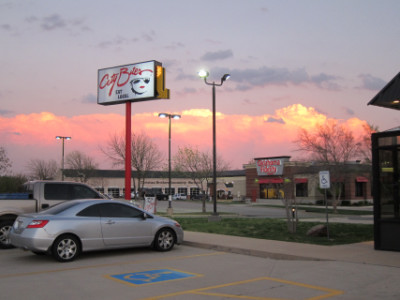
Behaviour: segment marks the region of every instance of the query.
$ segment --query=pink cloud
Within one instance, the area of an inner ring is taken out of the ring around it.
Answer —
[[[111,164],[106,159],[99,149],[100,145],[105,145],[112,134],[125,134],[125,116],[117,114],[100,114],[80,115],[72,117],[58,116],[48,112],[43,112],[38,114],[19,115],[10,118],[0,117],[0,146],[5,147],[15,169],[19,172],[24,172],[26,166],[30,159],[51,159],[60,160],[61,152],[61,143],[54,138],[59,135],[71,136],[72,140],[65,142],[65,152],[79,150],[95,158],[102,168],[110,168]],[[217,114],[217,152],[227,161],[231,162],[231,168],[240,168],[254,157],[285,155],[296,156],[293,142],[296,138],[299,128],[310,130],[317,124],[325,122],[328,118],[311,107],[305,107],[299,104],[295,104],[275,110],[274,115],[261,115],[257,116]],[[181,146],[192,145],[211,152],[212,142],[212,112],[207,109],[193,109],[179,112],[170,112],[181,114],[182,118],[178,120],[172,120],[172,149],[173,153]],[[157,113],[140,113],[132,116],[132,132],[143,132],[152,138],[159,147],[161,151],[167,153],[168,137],[168,119],[159,119]],[[345,120],[337,120],[352,130],[355,135],[363,134],[362,127],[367,122],[356,118]]]

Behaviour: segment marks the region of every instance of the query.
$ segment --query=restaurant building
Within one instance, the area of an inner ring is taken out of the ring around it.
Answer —
[[[254,201],[262,202],[264,199],[273,200],[279,200],[284,198],[293,199],[298,203],[309,204],[324,204],[324,192],[319,187],[319,171],[326,170],[331,170],[332,176],[331,180],[336,183],[341,190],[341,195],[339,199],[342,205],[350,205],[358,203],[372,203],[371,184],[371,166],[367,164],[362,164],[358,161],[346,163],[340,166],[340,172],[334,172],[336,167],[314,162],[308,162],[290,161],[290,156],[283,156],[279,157],[267,157],[254,159],[254,163],[245,165],[246,187],[246,196]],[[328,202],[332,199],[332,195],[328,192]]]

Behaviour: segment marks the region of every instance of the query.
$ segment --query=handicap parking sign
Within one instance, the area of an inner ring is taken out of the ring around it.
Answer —
[[[119,274],[115,275],[110,275],[111,278],[116,279],[125,283],[128,283],[136,285],[140,285],[172,280],[182,279],[190,277],[195,277],[199,275],[179,271],[170,269],[159,269],[157,270],[153,270],[140,272]]]
[[[319,185],[321,189],[329,189],[330,187],[330,175],[329,171],[320,171],[319,174]]]

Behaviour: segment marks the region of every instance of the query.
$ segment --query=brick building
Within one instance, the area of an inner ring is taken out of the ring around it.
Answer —
[[[347,163],[339,166],[328,165],[312,162],[300,162],[290,161],[290,156],[283,156],[281,157],[274,157],[256,158],[254,163],[248,164],[244,166],[246,179],[246,197],[255,201],[265,199],[280,199],[284,197],[290,199],[295,199],[297,203],[307,203],[314,204],[323,201],[324,197],[324,193],[319,187],[319,172],[325,170],[329,170],[333,187],[334,186],[341,189],[341,199],[343,204],[353,204],[359,202],[372,202],[371,185],[371,165],[361,163],[357,161]],[[332,193],[328,190],[328,200],[332,198]]]

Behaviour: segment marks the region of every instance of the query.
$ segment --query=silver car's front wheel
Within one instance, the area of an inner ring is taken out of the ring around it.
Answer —
[[[154,243],[156,250],[161,251],[168,251],[172,249],[174,245],[175,241],[174,233],[173,233],[171,229],[165,228],[157,232]]]
[[[65,235],[58,238],[57,238],[53,245],[52,250],[52,254],[57,261],[64,262],[68,262],[74,260],[80,253],[81,252],[79,239],[72,235]]]

